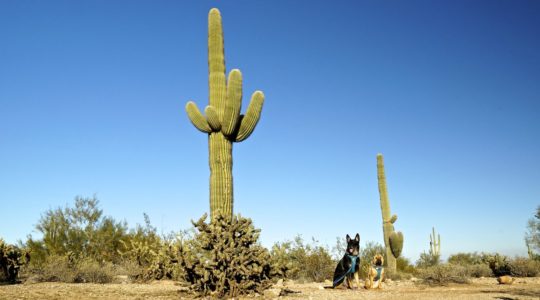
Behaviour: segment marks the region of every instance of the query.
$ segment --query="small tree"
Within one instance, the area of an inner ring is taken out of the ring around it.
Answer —
[[[120,257],[117,251],[123,247],[122,240],[127,239],[127,224],[123,222],[117,222],[110,217],[104,217],[102,210],[98,208],[99,202],[95,197],[89,198],[75,197],[75,206],[48,210],[41,217],[35,228],[44,235],[41,240],[36,240],[29,236],[26,244],[34,258],[31,263],[40,264],[49,255],[68,255],[74,258],[88,257],[100,261],[107,261],[114,262]]]

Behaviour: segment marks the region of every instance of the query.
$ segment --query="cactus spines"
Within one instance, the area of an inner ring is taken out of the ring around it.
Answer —
[[[260,91],[254,92],[245,115],[241,115],[242,93],[242,73],[237,69],[231,70],[227,80],[225,67],[223,33],[221,16],[218,9],[214,8],[209,11],[208,24],[209,29],[208,36],[209,93],[209,104],[204,111],[204,116],[193,101],[189,101],[186,106],[188,117],[197,129],[209,135],[210,192],[210,212],[212,221],[220,213],[231,218],[233,214],[233,188],[232,165],[232,142],[242,142],[250,136],[259,120],[264,100],[264,94]]]
[[[430,234],[430,255],[439,257],[440,255],[440,234],[437,235],[437,239],[435,233],[435,229],[433,226],[432,230],[432,234]]]
[[[403,234],[400,232],[395,232],[393,224],[397,221],[397,215],[391,215],[390,206],[387,190],[384,166],[384,162],[382,154],[377,154],[377,168],[379,192],[380,196],[380,201],[383,224],[384,241],[386,250],[386,260],[388,269],[392,272],[396,272],[396,259],[401,255],[403,244]]]

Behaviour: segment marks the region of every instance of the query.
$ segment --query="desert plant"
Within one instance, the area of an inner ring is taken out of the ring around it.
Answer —
[[[492,271],[494,276],[498,276],[511,275],[512,273],[512,269],[510,261],[506,256],[498,254],[499,253],[492,254],[482,253],[482,259],[483,263],[487,264]]]
[[[14,245],[8,244],[0,237],[0,281],[6,281],[12,283],[17,282],[17,278],[19,273],[20,268],[28,262],[30,258],[29,254],[18,247]]]
[[[443,264],[432,266],[419,270],[418,275],[423,281],[425,283],[431,285],[446,285],[450,283],[469,283],[469,275],[466,268],[463,266],[457,265]]]
[[[466,266],[467,265],[472,265],[481,264],[483,263],[481,255],[475,252],[473,253],[459,253],[453,254],[448,257],[448,263],[453,264],[462,265]]]
[[[74,255],[70,253],[64,255],[51,255],[47,257],[45,261],[40,264],[40,266],[33,266],[31,272],[34,276],[34,280],[42,282],[54,282],[77,283],[108,283],[112,281],[117,272],[115,266],[110,262],[99,262],[91,257],[78,258]]]
[[[386,261],[387,267],[390,272],[396,272],[396,259],[400,256],[403,246],[403,234],[394,230],[394,224],[397,219],[397,215],[391,215],[390,206],[387,189],[383,155],[381,154],[377,154],[377,160],[378,182],[380,197],[380,201],[383,224],[384,243],[386,250]]]
[[[231,219],[233,212],[233,187],[232,164],[232,142],[242,142],[250,136],[259,120],[264,100],[264,94],[260,91],[254,92],[245,115],[240,115],[242,100],[242,73],[237,69],[231,70],[227,81],[225,76],[224,47],[221,15],[218,9],[214,8],[209,11],[208,25],[209,29],[208,39],[209,71],[209,104],[205,109],[206,118],[202,114],[194,102],[189,101],[185,107],[190,120],[197,129],[208,134],[210,175],[210,212],[212,221],[219,213]]]
[[[492,271],[487,264],[480,263],[479,264],[461,265],[465,267],[467,272],[470,277],[478,278],[483,277],[489,277],[493,276],[493,272]]]
[[[396,265],[397,271],[403,273],[412,274],[416,272],[416,268],[411,264],[410,260],[404,257],[398,257],[396,261]]]
[[[416,267],[419,268],[426,268],[440,264],[440,258],[439,256],[435,256],[430,253],[422,252],[424,253],[421,253],[419,258],[416,262]]]
[[[198,232],[194,237],[194,241],[182,244],[179,250],[179,262],[183,272],[183,279],[190,284],[190,290],[197,295],[207,295],[215,297],[234,297],[238,295],[254,293],[260,293],[271,285],[270,276],[270,255],[267,250],[257,243],[260,230],[254,228],[251,220],[240,216],[229,217],[221,215],[215,216],[211,223],[205,223],[206,213],[198,221],[193,223]]]
[[[435,233],[435,229],[433,226],[432,230],[432,234],[430,234],[430,255],[436,257],[440,257],[440,235],[439,233],[436,237]]]
[[[123,222],[117,222],[112,218],[103,216],[103,212],[99,207],[99,202],[95,197],[91,198],[76,197],[74,206],[49,210],[42,215],[35,228],[44,235],[41,240],[36,240],[29,236],[26,245],[34,258],[30,263],[36,267],[44,262],[49,255],[63,256],[68,254],[80,258],[90,257],[97,261],[119,262],[120,256],[117,251],[123,248],[123,242],[127,237],[127,224]]]
[[[301,236],[297,236],[293,241],[287,241],[279,243],[275,243],[272,248],[271,253],[272,277],[277,278],[282,278],[313,282],[320,282],[332,277],[336,263],[336,260],[332,258],[330,251],[325,247],[320,245],[314,238],[311,243],[304,242]]]
[[[528,249],[529,258],[531,259],[540,260],[540,205],[536,209],[536,213],[533,218],[529,219],[527,225],[527,231],[525,235],[525,242]]]
[[[509,261],[510,269],[510,275],[520,277],[534,277],[540,275],[540,262],[538,261],[523,257],[517,257]]]

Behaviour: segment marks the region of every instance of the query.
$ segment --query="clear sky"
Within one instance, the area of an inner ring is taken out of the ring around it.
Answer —
[[[187,100],[194,100],[203,108],[208,102],[207,35],[207,13],[212,6],[222,10],[227,69],[240,68],[244,77],[244,111],[252,92],[260,88],[267,95],[262,117],[251,138],[234,146],[235,211],[253,219],[265,246],[301,235],[333,247],[336,237],[359,232],[363,241],[383,242],[376,170],[376,153],[384,154],[391,210],[400,217],[394,226],[405,234],[404,256],[414,259],[428,248],[432,225],[441,235],[443,256],[460,251],[484,251],[526,255],[523,234],[540,201],[540,1],[104,1],[0,1],[0,236],[13,243],[29,234],[40,236],[33,229],[43,211],[73,203],[74,196],[97,197],[105,214],[133,225],[143,222],[144,211],[161,232],[190,228],[190,221],[208,211],[209,178],[207,137],[192,126],[183,110]]]

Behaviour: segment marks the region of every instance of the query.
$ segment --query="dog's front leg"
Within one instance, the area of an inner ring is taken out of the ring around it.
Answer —
[[[360,289],[359,274],[359,272],[355,272],[354,275],[354,277],[356,284],[357,289]]]

